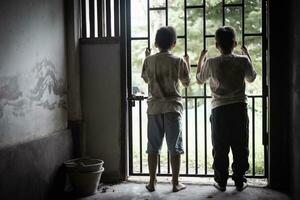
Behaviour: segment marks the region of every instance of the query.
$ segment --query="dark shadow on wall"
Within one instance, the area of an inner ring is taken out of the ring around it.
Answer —
[[[66,176],[63,167],[63,162],[72,158],[73,145],[72,144],[72,134],[68,129],[49,136],[33,141],[5,148],[0,149],[0,156],[1,160],[0,165],[1,176],[0,181],[0,200],[12,199],[16,200],[18,199],[22,200],[49,199],[56,199],[55,197],[62,195],[65,187]]]

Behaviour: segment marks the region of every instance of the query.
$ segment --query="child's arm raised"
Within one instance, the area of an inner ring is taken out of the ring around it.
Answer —
[[[179,68],[179,78],[181,82],[184,87],[188,87],[190,83],[190,64],[189,57],[187,54],[183,57],[184,59],[185,60],[180,59]]]
[[[146,83],[148,83],[148,77],[147,68],[147,64],[145,60],[144,59],[144,63],[143,64],[141,77],[143,78]],[[145,58],[146,58],[151,55],[151,50],[150,48],[146,48],[145,53]]]
[[[207,56],[207,52],[208,52],[205,48],[203,51],[202,49],[198,62],[196,75],[198,78],[198,75],[201,71]],[[197,77],[196,80],[197,78],[197,83],[199,84],[203,84],[202,80],[201,82]]]
[[[245,47],[247,46],[242,46],[241,48],[242,54],[247,56],[252,63],[252,61],[250,55],[247,48]]]
[[[147,57],[151,55],[151,48],[146,48],[145,53],[145,57]]]
[[[251,58],[249,53],[246,47],[244,46],[241,47],[242,53],[242,54],[247,56],[248,58],[245,65],[246,67],[245,79],[249,82],[253,82],[255,79],[257,74],[252,64]]]

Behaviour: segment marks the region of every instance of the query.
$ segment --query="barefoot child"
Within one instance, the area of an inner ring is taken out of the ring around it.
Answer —
[[[176,33],[174,27],[162,27],[156,32],[155,43],[160,52],[150,56],[150,49],[146,49],[146,58],[144,62],[141,76],[148,85],[148,108],[147,112],[148,118],[148,142],[147,146],[148,160],[148,164],[150,176],[150,180],[146,187],[150,192],[155,191],[156,177],[156,173],[158,158],[165,133],[169,153],[171,156],[171,160],[173,192],[185,189],[185,185],[181,184],[178,180],[181,160],[180,156],[184,153],[182,145],[182,135],[181,116],[183,109],[179,87],[179,79],[186,88],[189,84],[190,80],[189,73],[190,71],[188,55],[183,59],[175,56],[169,51],[176,46]]]

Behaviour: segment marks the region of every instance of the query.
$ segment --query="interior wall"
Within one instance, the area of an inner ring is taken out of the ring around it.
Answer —
[[[11,0],[9,1],[0,1],[0,42],[1,46],[0,53],[0,152],[1,156],[0,169],[1,176],[0,181],[0,199],[42,199],[46,197],[50,186],[53,182],[53,178],[64,160],[71,158],[72,139],[70,132],[66,131],[68,114],[67,109],[66,49],[65,30],[65,10],[64,1],[58,0]]]
[[[0,53],[0,123],[1,130],[0,135],[0,148],[3,147],[32,140],[43,137],[63,129],[67,128],[67,112],[66,61],[65,45],[64,8],[63,1],[59,0],[50,1],[44,0],[10,0],[10,1],[0,1],[0,42],[1,46]]]
[[[300,63],[300,23],[299,25],[300,15],[299,11],[300,7],[300,2],[297,0],[293,0],[291,4],[290,9],[291,25],[289,30],[291,34],[289,42],[291,49],[290,59],[292,64],[291,65],[292,71],[290,79],[291,79],[291,111],[290,109],[291,117],[291,130],[292,138],[291,142],[292,146],[291,151],[292,149],[293,171],[293,196],[295,200],[300,198],[300,171],[299,173],[300,167],[300,122]]]
[[[289,115],[290,107],[290,62],[289,58],[290,50],[288,45],[289,31],[289,9],[288,2],[283,3],[280,1],[268,1],[269,20],[268,35],[268,39],[269,43],[268,52],[269,57],[268,62],[269,69],[268,72],[269,78],[268,82],[269,86],[269,143],[269,185],[275,189],[290,191],[291,181],[291,157],[289,146],[290,148],[290,113]]]
[[[83,119],[86,144],[86,155],[104,160],[104,166],[105,170],[101,179],[106,182],[114,182],[122,180],[122,170],[125,166],[121,162],[122,153],[121,144],[121,105],[120,54],[120,40],[117,38],[99,38],[97,39],[82,39],[80,43],[81,59],[81,88]]]

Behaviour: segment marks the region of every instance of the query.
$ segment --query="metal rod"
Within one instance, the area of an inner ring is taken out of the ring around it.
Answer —
[[[127,90],[127,69],[129,65],[127,63],[127,53],[128,53],[126,44],[128,40],[127,39],[127,34],[126,25],[127,27],[126,18],[127,20],[126,13],[126,0],[122,0],[120,7],[120,15],[121,23],[120,29],[121,33],[120,44],[121,51],[120,58],[120,69],[121,91],[121,139],[120,137],[121,143],[121,162],[122,168],[121,175],[122,177],[126,177],[128,172],[128,163],[129,165],[128,158],[128,145],[127,147],[128,141],[128,126],[127,122],[128,118],[128,111]]]
[[[86,34],[87,30],[85,29],[87,29],[86,24],[86,0],[81,0],[81,36],[82,38],[86,38]]]
[[[206,3],[206,0],[203,0],[203,5],[204,3],[203,10],[203,49],[206,50],[206,5],[205,7]]]
[[[198,125],[197,112],[197,98],[195,98],[195,174],[198,174],[198,128],[197,123]]]
[[[188,0],[184,0],[184,45],[185,55],[187,55],[187,11],[186,6],[187,8],[187,3],[186,1]]]
[[[267,99],[268,93],[267,78],[267,66],[266,62],[267,54],[266,56],[267,46],[267,30],[266,25],[267,27],[266,18],[266,12],[267,12],[266,8],[268,1],[264,0],[261,1],[262,13],[262,48],[262,68],[263,86],[262,90],[263,94],[262,102],[263,100],[262,107],[263,121],[262,128],[263,132],[262,136],[263,138],[262,139],[264,147],[264,175],[268,177],[268,156],[267,147],[268,143],[267,124]]]
[[[244,36],[262,36],[265,34],[261,33],[244,33]]]
[[[239,4],[237,3],[235,4],[224,4],[224,7],[242,7],[243,5],[243,3]]]
[[[189,5],[191,6],[186,6],[186,9],[192,9],[199,8],[197,9],[202,8],[206,7],[203,5],[202,5]]]
[[[167,172],[169,175],[170,171],[170,155],[168,151],[167,153]]]
[[[120,10],[119,5],[120,7],[120,1],[118,0],[114,0],[114,30],[115,34],[114,32],[115,35],[113,36],[118,37],[120,36]]]
[[[149,8],[150,11],[155,11],[162,10],[166,10],[168,8],[166,7],[156,7],[152,8]]]
[[[142,155],[143,155],[142,146],[142,100],[139,100],[139,126],[140,142],[139,140],[140,144],[140,152],[139,150],[140,154],[140,171],[142,174],[143,170],[143,165],[142,167],[143,162]]]
[[[194,174],[181,174],[182,176],[187,177],[214,177],[214,175],[212,174],[196,174],[198,175]],[[257,175],[258,176],[246,175],[246,178],[253,178],[260,179],[264,179],[267,177],[263,176]],[[162,177],[171,177],[172,175],[173,174],[159,173],[158,172],[157,176]],[[133,173],[132,176],[149,176],[149,173]],[[229,175],[229,177],[232,177],[232,175]]]
[[[165,6],[166,20],[166,26],[168,26],[168,0],[165,0],[166,8]]]
[[[204,165],[205,169],[204,167],[205,174],[207,174],[207,167],[208,169],[207,162],[207,98],[204,98],[204,162],[205,166]],[[206,96],[206,83],[204,86],[204,97]]]
[[[225,5],[224,7],[225,3],[225,0],[222,0],[222,25],[225,26]]]
[[[252,174],[254,177],[255,173],[255,98],[252,98]]]
[[[106,35],[107,33],[106,37],[111,37],[111,4],[110,0],[106,0]]]
[[[242,46],[246,45],[245,44],[245,5],[244,1],[246,0],[242,0],[242,6],[241,4],[242,8]]]
[[[206,109],[207,105],[206,103],[207,99],[205,98],[204,98],[204,142],[204,149],[205,147],[204,154],[204,173],[207,174],[207,129],[206,122],[207,124],[206,118],[207,112],[206,114]],[[203,0],[204,7],[203,10],[203,43],[203,49],[207,50],[206,49],[206,36],[205,38],[206,32],[206,0]],[[207,97],[206,90],[207,85],[205,83],[204,85],[204,97]]]
[[[186,174],[188,174],[188,167],[189,169],[188,161],[189,163],[188,154],[188,107],[187,92],[187,88],[185,88],[185,113],[186,117],[185,115],[186,134],[186,153],[185,151],[186,157]],[[187,0],[184,0],[184,37],[185,35],[184,41],[184,45],[185,55],[187,55],[187,8],[186,10],[187,4]]]
[[[89,0],[89,13],[90,29],[90,38],[95,38],[95,9],[94,0]]]
[[[147,30],[148,44],[148,48],[150,48],[150,9],[149,11],[150,7],[149,9],[150,5],[150,0],[147,0]]]
[[[103,37],[103,0],[97,0],[97,15],[98,31],[98,37]]]
[[[128,95],[130,95],[131,97],[132,91],[132,78],[131,61],[132,63],[131,56],[131,8],[131,2],[130,0],[126,1],[126,9],[121,8],[122,11],[125,12],[126,19],[127,20],[121,18],[121,19],[124,23],[124,20],[126,21],[127,37],[127,47],[127,59],[127,85]],[[132,175],[133,173],[133,139],[132,134],[133,130],[132,125],[132,105],[131,107],[129,102],[128,111],[128,120],[129,148],[129,175]],[[122,22],[121,24],[122,28],[124,25]],[[123,1],[122,4],[124,3]]]
[[[158,155],[158,164],[157,162],[158,166],[158,174],[161,174],[161,166],[160,159],[160,155]]]

